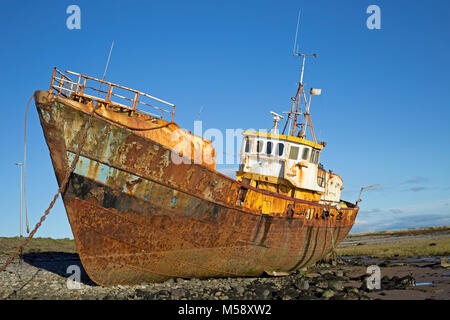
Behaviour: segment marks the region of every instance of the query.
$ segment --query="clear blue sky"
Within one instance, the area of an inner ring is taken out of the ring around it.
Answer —
[[[23,159],[23,125],[26,103],[35,90],[48,89],[52,66],[101,77],[112,39],[115,43],[106,79],[153,94],[177,105],[176,121],[184,128],[192,129],[200,109],[204,128],[271,128],[272,122],[269,111],[287,111],[290,107],[290,97],[294,95],[299,74],[299,61],[291,56],[298,11],[302,12],[299,42],[301,50],[318,53],[319,59],[307,62],[305,78],[305,86],[323,88],[322,96],[314,98],[311,112],[316,131],[327,144],[320,161],[344,179],[343,199],[356,201],[360,186],[380,183],[381,187],[364,195],[354,232],[450,224],[450,96],[450,1],[440,1],[154,1],[8,1],[0,3],[1,67],[1,135],[0,236],[13,236],[18,234],[18,168],[13,164]],[[33,227],[58,189],[35,108],[33,103],[28,118],[28,202],[30,223]],[[60,200],[36,236],[73,237],[62,204]],[[75,3],[81,7],[81,30],[67,30],[66,7]],[[381,7],[381,30],[368,30],[366,9],[371,3]]]

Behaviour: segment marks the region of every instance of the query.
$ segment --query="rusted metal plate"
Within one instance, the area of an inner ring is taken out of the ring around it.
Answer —
[[[335,208],[274,193],[242,184],[219,173],[210,166],[192,163],[175,164],[171,159],[171,142],[162,135],[126,128],[144,126],[138,119],[129,120],[129,116],[118,113],[113,116],[100,109],[103,116],[95,115],[82,152],[63,198],[82,263],[92,280],[101,285],[128,284],[163,281],[172,277],[258,276],[264,272],[272,273],[291,272],[315,262],[333,249],[331,239],[335,239],[335,246],[345,238],[354,222],[358,208]],[[84,105],[43,92],[36,92],[36,104],[59,184],[77,150],[83,125],[88,116],[89,108]],[[106,114],[115,121],[105,121]]]

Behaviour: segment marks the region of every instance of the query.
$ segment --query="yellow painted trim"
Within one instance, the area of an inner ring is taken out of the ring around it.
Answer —
[[[256,188],[256,183],[258,180],[258,189],[270,191],[284,196],[293,197],[297,199],[315,202],[319,202],[323,193],[317,191],[299,188],[295,186],[289,181],[283,178],[267,176],[248,172],[238,171],[236,174],[238,181],[242,181],[243,178],[249,179],[252,186]],[[278,185],[281,188],[285,188],[285,191],[276,192],[269,187],[277,188]]]
[[[293,187],[293,184],[289,181],[283,178],[264,175],[259,174],[255,173],[240,171],[236,172],[236,174],[237,178],[249,178],[252,180],[256,180],[280,185],[284,185],[289,187]]]
[[[321,150],[323,149],[323,146],[312,141],[296,137],[284,135],[275,134],[271,133],[261,132],[248,131],[244,131],[242,135],[255,136],[264,137],[293,142],[305,145]]]

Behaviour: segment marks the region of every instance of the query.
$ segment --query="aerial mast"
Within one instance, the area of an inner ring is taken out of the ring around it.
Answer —
[[[309,54],[296,52],[297,41],[299,24],[300,22],[300,17],[301,11],[299,11],[296,32],[293,51],[293,56],[298,56],[303,58],[302,63],[300,79],[295,97],[292,98],[293,101],[290,112],[288,114],[288,118],[286,119],[286,123],[283,130],[283,135],[288,126],[288,135],[290,131],[291,136],[295,136],[295,133],[297,125],[297,120],[299,113],[299,109],[300,101],[302,94],[304,95],[303,83],[303,79],[305,63],[307,56],[313,56],[317,59],[317,55],[315,53]],[[302,129],[305,124],[306,116],[305,114],[302,125]],[[292,119],[293,121],[292,132],[291,129],[291,123]],[[294,113],[294,108],[295,104],[297,106]],[[305,98],[305,100],[305,106],[307,103]],[[303,133],[303,129],[301,132]]]
[[[301,98],[302,94],[302,92],[304,96],[303,80],[304,70],[306,57],[308,56],[312,56],[316,58],[317,58],[317,54],[313,53],[311,54],[299,53],[295,53],[294,51],[294,56],[299,56],[303,58],[302,61],[302,66],[300,80],[299,86],[297,92],[297,97],[296,95],[295,99],[297,102],[296,110],[294,114],[294,119],[292,131],[291,135],[295,137],[295,132],[297,124],[297,120],[299,109],[299,102]],[[304,115],[302,126],[302,130],[305,125],[306,115]],[[306,100],[305,101],[305,105],[307,105]],[[303,129],[301,132],[303,133]]]

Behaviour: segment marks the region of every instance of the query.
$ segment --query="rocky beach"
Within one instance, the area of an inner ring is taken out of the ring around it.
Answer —
[[[408,256],[372,257],[364,255],[341,255],[338,259],[326,262],[322,261],[310,267],[298,271],[292,275],[275,277],[271,276],[203,279],[171,279],[163,283],[143,283],[131,286],[120,285],[111,287],[99,287],[91,281],[84,271],[75,248],[70,241],[47,240],[45,245],[40,244],[39,239],[33,239],[29,249],[24,252],[21,259],[16,259],[4,272],[0,273],[0,299],[25,300],[43,299],[48,300],[60,299],[103,300],[295,300],[374,300],[413,299],[417,300],[434,299],[439,300],[450,299],[450,265],[447,254],[427,256]],[[342,243],[338,253],[354,248],[360,251],[366,246],[381,244],[397,247],[401,244],[425,241],[425,245],[432,249],[437,248],[444,253],[450,248],[441,248],[448,243],[438,242],[450,238],[450,229],[441,229],[430,232],[383,234],[370,234],[350,236]],[[370,290],[367,286],[367,266],[379,266],[381,273],[381,289]],[[0,238],[0,265],[5,262],[12,247],[20,241],[9,238]],[[70,266],[78,266],[81,271],[81,283],[74,284],[69,278],[71,275]]]

